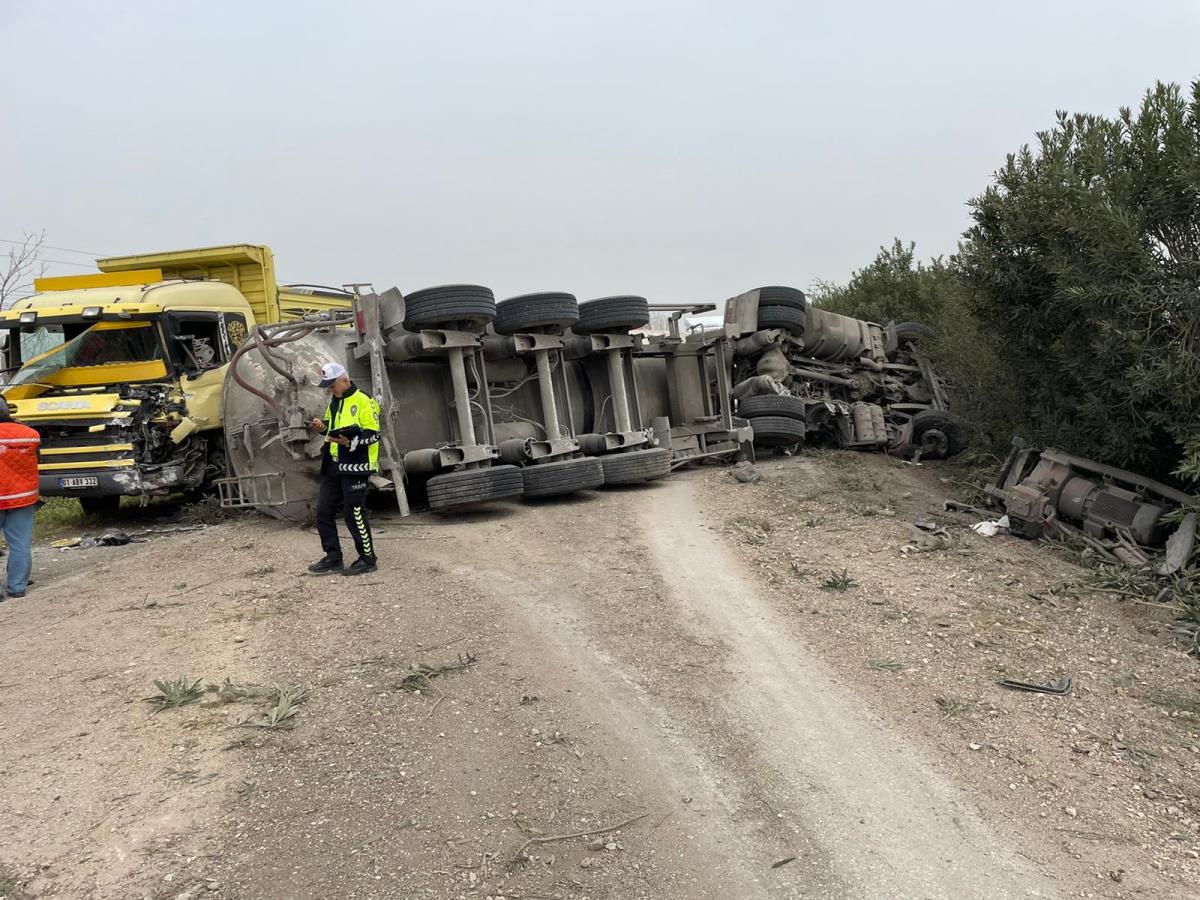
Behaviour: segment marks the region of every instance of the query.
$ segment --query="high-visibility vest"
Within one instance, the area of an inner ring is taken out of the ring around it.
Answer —
[[[40,437],[34,429],[13,421],[0,422],[0,510],[15,509],[36,503],[39,498],[38,454]]]
[[[373,398],[355,387],[340,398],[333,398],[325,413],[326,433],[340,432],[350,439],[350,445],[343,447],[335,443],[329,443],[330,455],[340,474],[367,474],[378,470],[379,442],[379,405]]]

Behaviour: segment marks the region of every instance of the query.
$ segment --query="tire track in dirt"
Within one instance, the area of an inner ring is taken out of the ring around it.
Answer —
[[[760,737],[753,763],[768,772],[797,818],[797,826],[814,832],[855,896],[949,898],[974,897],[1005,898],[1054,896],[1057,888],[997,835],[966,796],[934,770],[930,762],[863,708],[846,688],[789,633],[715,537],[695,524],[702,519],[691,483],[678,478],[658,493],[641,518],[642,532],[675,603],[727,641],[736,676],[748,689],[740,693],[731,716]]]
[[[610,752],[639,758],[645,776],[675,795],[705,797],[708,807],[702,835],[708,859],[741,860],[742,886],[704,896],[1025,897],[1055,897],[1054,883],[1000,839],[972,803],[838,682],[771,611],[717,537],[706,529],[687,475],[637,491],[607,492],[589,503],[584,525],[572,527],[555,504],[529,510],[535,526],[460,533],[457,540],[487,545],[486,565],[461,565],[457,572],[504,592],[588,694],[606,733],[621,736]],[[794,855],[799,860],[776,872],[770,862]],[[724,868],[719,874],[736,885],[738,868]]]

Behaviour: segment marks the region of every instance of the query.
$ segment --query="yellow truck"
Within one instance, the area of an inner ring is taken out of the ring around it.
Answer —
[[[197,491],[226,474],[220,397],[230,358],[255,325],[294,320],[351,309],[352,294],[336,289],[302,285],[277,286],[272,252],[265,245],[239,245],[99,259],[96,274],[36,279],[34,294],[0,313],[5,358],[3,394],[15,416],[41,434],[40,487],[44,496],[76,496],[87,512],[102,513],[114,511],[122,498]]]

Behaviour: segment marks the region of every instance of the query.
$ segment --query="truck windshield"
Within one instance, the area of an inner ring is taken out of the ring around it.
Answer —
[[[160,360],[164,357],[155,330],[149,322],[132,323],[97,323],[57,348],[31,361],[17,372],[9,383],[14,385],[44,382],[61,369]]]

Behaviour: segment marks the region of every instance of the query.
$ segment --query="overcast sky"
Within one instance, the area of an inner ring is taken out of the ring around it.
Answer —
[[[1192,2],[825,3],[773,2],[499,2],[24,2],[0,0],[0,240],[44,227],[53,246],[110,254],[243,242],[270,244],[282,279],[333,284],[362,280],[406,290],[459,281],[489,284],[500,297],[536,290],[570,290],[583,299],[609,293],[642,293],[659,302],[717,300],[759,285],[843,281],[895,236],[915,241],[922,256],[951,252],[968,221],[966,201],[982,190],[1005,156],[1052,123],[1055,109],[1106,113],[1136,102],[1155,79],[1189,82],[1200,74],[1200,3]],[[87,264],[87,256],[51,249],[50,259]],[[86,271],[56,261],[52,275]]]

